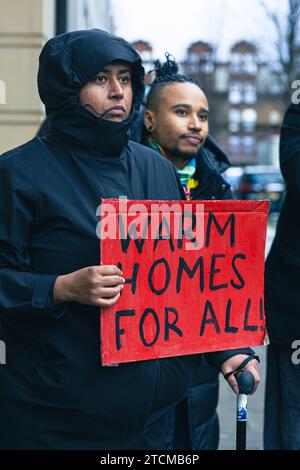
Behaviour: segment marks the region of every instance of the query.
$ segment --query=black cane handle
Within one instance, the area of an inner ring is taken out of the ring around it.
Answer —
[[[255,382],[253,374],[249,371],[238,371],[235,375],[239,388],[239,394],[243,394],[248,395],[252,393],[255,387]]]

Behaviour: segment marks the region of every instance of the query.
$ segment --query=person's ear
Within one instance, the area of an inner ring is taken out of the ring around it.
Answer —
[[[153,132],[154,128],[154,121],[155,121],[153,112],[151,110],[147,109],[146,109],[144,113],[144,124],[146,129],[149,133]]]

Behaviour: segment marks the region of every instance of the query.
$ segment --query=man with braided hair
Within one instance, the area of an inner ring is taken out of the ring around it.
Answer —
[[[139,141],[158,152],[175,165],[187,199],[233,199],[229,184],[223,179],[222,174],[230,165],[227,157],[215,141],[208,135],[209,131],[208,119],[209,109],[207,98],[197,82],[190,78],[179,73],[178,63],[166,52],[166,61],[162,64],[159,60],[154,63],[155,79],[150,89],[143,115],[143,123],[140,116],[140,126],[136,130],[136,136]],[[204,355],[195,375],[194,382],[187,395],[170,414],[169,445],[176,449],[217,449],[219,440],[219,424],[216,410],[218,399],[218,369],[210,366],[206,359],[210,355]],[[236,351],[236,356],[228,362],[234,360],[237,367],[249,353],[249,349],[241,349]],[[258,381],[255,359],[247,364],[246,369],[251,370]],[[234,391],[238,391],[237,383],[233,375],[227,380]],[[225,362],[220,369],[224,375],[231,370],[231,365]]]

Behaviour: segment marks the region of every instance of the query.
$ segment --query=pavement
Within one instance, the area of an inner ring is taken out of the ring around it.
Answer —
[[[266,347],[262,346],[254,348],[260,359],[260,370],[261,382],[259,387],[255,394],[248,397],[248,410],[247,433],[247,450],[263,450],[263,416],[264,404],[265,384],[266,362]],[[220,436],[219,449],[226,450],[232,450],[236,448],[236,396],[220,374],[220,388],[218,410],[220,422]],[[266,255],[268,253],[275,233],[277,218],[273,216],[269,221],[268,225],[266,247]]]

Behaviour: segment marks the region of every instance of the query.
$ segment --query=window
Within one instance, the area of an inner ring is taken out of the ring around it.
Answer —
[[[237,132],[240,130],[241,114],[240,110],[236,108],[231,108],[228,113],[228,127],[230,132]]]
[[[271,94],[278,95],[282,93],[282,87],[278,80],[274,80],[270,83],[268,91],[270,91]]]
[[[212,54],[209,52],[203,52],[202,54],[201,52],[199,59],[200,69],[202,73],[208,74],[213,72],[213,65]]]
[[[206,61],[208,62],[201,63],[200,68],[201,72],[203,72],[205,74],[211,74],[213,72],[214,68],[213,62],[211,61]]]
[[[199,61],[199,54],[194,52],[191,52],[189,55],[189,62],[192,63],[198,63]]]
[[[247,132],[254,132],[256,128],[257,114],[256,110],[251,108],[246,108],[248,109],[243,110],[241,114],[243,115],[241,117],[243,130]]]
[[[242,103],[251,104],[255,104],[257,99],[257,95],[256,88],[255,84],[250,82],[232,82],[229,88],[229,95],[228,99],[231,104],[238,104]]]
[[[240,82],[232,82],[232,83],[229,88],[229,93],[228,100],[229,98],[229,103],[234,104],[238,104],[242,102],[242,86]]]
[[[242,138],[242,142],[243,152],[248,155],[253,155],[255,152],[256,140],[254,137],[250,136],[245,136]]]
[[[269,114],[269,123],[274,126],[279,126],[281,122],[282,118],[281,113],[277,110],[271,110]]]
[[[255,75],[257,72],[257,65],[255,55],[252,53],[248,53],[243,55],[243,64],[244,72],[247,74],[251,75]]]
[[[257,97],[256,94],[256,87],[254,83],[249,82],[245,82],[243,85],[243,93],[244,103],[251,104],[257,103],[256,102]]]
[[[241,54],[237,53],[233,53],[231,56],[231,60],[230,69],[231,73],[236,74],[238,74],[242,72],[242,59]]]
[[[230,136],[228,139],[228,144],[230,153],[234,155],[236,155],[240,153],[241,138],[238,136]]]
[[[256,54],[252,53],[239,53],[235,52],[237,53],[232,53],[231,58],[231,63],[230,67],[231,73],[236,74],[245,74],[254,76],[257,72]]]

